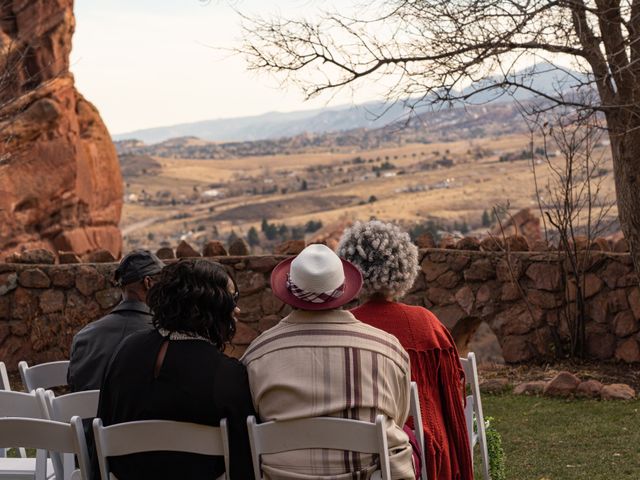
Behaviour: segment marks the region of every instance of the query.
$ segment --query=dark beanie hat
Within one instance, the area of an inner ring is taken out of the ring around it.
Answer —
[[[160,272],[164,268],[164,263],[155,255],[149,251],[145,250],[135,250],[124,256],[114,274],[114,278],[119,286],[124,286],[141,280],[147,276],[152,276]]]

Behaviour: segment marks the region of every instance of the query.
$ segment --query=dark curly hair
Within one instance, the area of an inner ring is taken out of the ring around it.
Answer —
[[[171,332],[194,333],[209,339],[221,352],[237,332],[233,314],[236,304],[233,295],[229,292],[228,283],[230,279],[238,292],[236,282],[222,264],[204,259],[184,259],[163,268],[159,279],[148,292],[147,302],[153,313],[153,324],[157,329],[162,328]]]

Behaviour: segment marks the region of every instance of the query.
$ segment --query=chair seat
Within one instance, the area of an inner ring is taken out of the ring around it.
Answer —
[[[0,458],[0,478],[23,479],[31,479],[35,478],[35,470],[36,458]],[[53,478],[53,472],[54,472],[52,463],[49,458],[47,461],[47,472],[50,472],[48,478]]]

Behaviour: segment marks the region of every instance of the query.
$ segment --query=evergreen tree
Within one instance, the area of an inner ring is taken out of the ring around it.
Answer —
[[[482,226],[485,227],[489,227],[491,224],[491,217],[488,211],[486,209],[483,211],[482,218]]]
[[[250,246],[252,247],[256,246],[260,244],[260,240],[258,232],[256,228],[252,226],[249,230],[247,234],[247,240]]]
[[[227,245],[230,246],[235,240],[239,238],[237,234],[236,234],[234,230],[231,230],[231,231],[227,239]]]

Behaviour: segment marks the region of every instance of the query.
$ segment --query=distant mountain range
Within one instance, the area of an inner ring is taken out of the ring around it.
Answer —
[[[196,137],[204,140],[218,142],[241,142],[292,137],[302,134],[319,134],[359,129],[378,129],[408,118],[411,109],[401,101],[391,105],[384,102],[370,102],[359,105],[347,105],[303,111],[287,112],[270,112],[254,116],[208,120],[139,130],[113,135],[115,141],[134,139],[139,140],[147,144],[153,144],[180,137]],[[584,76],[576,72],[562,72],[547,64],[539,64],[516,73],[515,77],[526,80],[531,87],[548,94],[553,94],[557,88],[566,90],[584,80]],[[475,104],[483,104],[492,100],[509,101],[516,99],[520,101],[533,98],[532,94],[524,89],[505,95],[495,90],[481,92],[472,98]],[[464,89],[465,93],[482,87],[484,83],[479,83]],[[432,108],[425,105],[413,113],[423,114]]]

